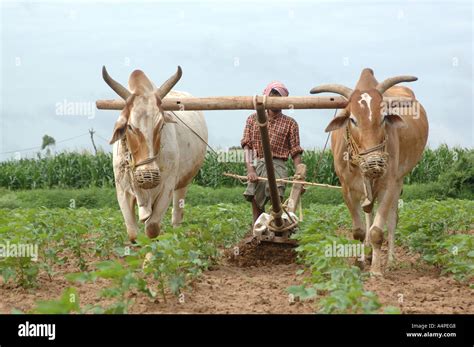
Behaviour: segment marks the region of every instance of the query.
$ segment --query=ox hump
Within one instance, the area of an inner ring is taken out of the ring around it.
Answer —
[[[136,94],[142,95],[146,93],[147,92],[153,91],[153,86],[151,82],[142,70],[137,69],[132,72],[129,79],[129,87],[132,92]]]

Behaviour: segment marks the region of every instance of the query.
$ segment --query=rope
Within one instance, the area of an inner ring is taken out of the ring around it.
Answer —
[[[193,129],[184,122],[174,111],[169,111],[184,125],[201,140],[215,155],[218,155],[217,151],[216,151],[209,145],[207,141],[206,141]]]
[[[332,186],[332,185],[316,183],[298,180],[291,180],[282,178],[278,178],[277,177],[276,182],[284,183],[299,184],[311,186],[330,188],[341,189],[341,187],[337,186]],[[239,180],[241,183],[246,184],[247,180],[246,182],[247,177],[235,174],[229,173],[223,173],[224,176],[231,177]],[[269,179],[266,177],[257,177],[257,180],[266,181]]]
[[[215,149],[211,146],[210,146],[208,142],[203,139],[198,133],[182,120],[174,111],[170,111],[180,122],[194,134],[212,151],[216,158],[217,159],[219,155]],[[229,170],[229,168],[226,162],[222,162],[223,165],[226,170]]]

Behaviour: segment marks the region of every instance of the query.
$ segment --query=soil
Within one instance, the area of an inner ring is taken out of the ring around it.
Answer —
[[[365,288],[375,292],[383,305],[390,305],[398,307],[402,313],[413,314],[420,313],[446,314],[459,313],[474,313],[474,290],[469,288],[467,283],[461,284],[451,276],[441,275],[441,270],[422,261],[419,254],[411,253],[402,247],[395,247],[396,263],[394,267],[385,271],[384,276],[379,278],[371,277],[365,282]],[[383,249],[385,256],[387,250],[385,245]]]
[[[161,298],[154,301],[141,294],[132,294],[136,301],[129,313],[274,313],[307,314],[315,312],[315,304],[312,300],[300,302],[291,300],[286,290],[289,286],[302,284],[304,274],[298,276],[296,272],[303,267],[297,263],[294,248],[290,246],[261,243],[258,247],[251,243],[242,242],[236,247],[227,250],[219,263],[203,273],[180,298],[170,295],[165,303]],[[385,272],[384,277],[370,277],[365,284],[365,288],[375,292],[383,305],[390,305],[399,307],[402,313],[474,313],[474,292],[467,283],[462,284],[456,281],[450,276],[440,274],[440,270],[423,262],[417,254],[412,254],[402,247],[396,247],[396,265]],[[34,306],[35,301],[57,299],[65,288],[73,286],[78,289],[81,307],[90,304],[100,304],[104,306],[108,303],[97,296],[100,290],[110,285],[106,280],[99,279],[96,283],[71,284],[62,276],[67,273],[76,272],[78,267],[74,264],[57,265],[57,273],[51,281],[45,274],[39,275],[39,288],[25,289],[8,284],[0,286],[0,313],[11,313],[13,308],[25,311],[31,310]],[[386,244],[383,252],[386,256]]]

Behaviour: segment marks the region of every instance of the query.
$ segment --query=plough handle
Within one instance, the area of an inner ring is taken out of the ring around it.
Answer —
[[[273,211],[272,215],[274,219],[274,223],[278,228],[283,226],[281,203],[277,186],[273,162],[269,137],[267,117],[265,111],[265,106],[262,100],[262,97],[256,96],[255,101],[255,106],[257,114],[258,123],[260,131],[265,163],[267,174]]]

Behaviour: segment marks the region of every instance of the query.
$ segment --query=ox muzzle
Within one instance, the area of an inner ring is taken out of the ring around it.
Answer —
[[[154,162],[158,158],[158,154],[156,155],[141,161],[133,165],[132,166],[133,179],[135,184],[142,189],[151,189],[156,187],[160,184],[161,180],[161,173],[159,168],[151,168],[147,167],[142,169],[141,167]]]
[[[359,154],[358,159],[358,164],[361,171],[364,176],[368,178],[373,179],[379,178],[384,175],[387,169],[388,153],[384,152],[376,151],[378,152],[373,152],[365,154]]]
[[[161,180],[161,174],[159,169],[135,169],[133,173],[133,178],[138,187],[144,189],[151,189],[156,187],[160,184]]]

